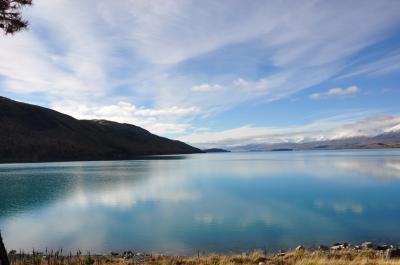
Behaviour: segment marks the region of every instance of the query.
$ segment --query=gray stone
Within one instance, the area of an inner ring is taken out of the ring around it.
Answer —
[[[335,245],[329,248],[332,250],[336,250],[334,251],[338,250],[342,250],[343,249],[342,245]]]
[[[365,242],[361,244],[362,248],[368,249],[372,249],[374,246],[372,242]]]
[[[332,246],[337,247],[341,247],[341,249],[348,248],[349,244],[345,242],[346,243],[336,243]]]

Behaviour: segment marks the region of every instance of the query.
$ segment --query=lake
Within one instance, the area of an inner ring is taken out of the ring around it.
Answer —
[[[339,241],[358,243],[365,241],[400,243],[400,150],[343,150],[329,151],[198,154],[155,157],[139,160],[126,161],[7,164],[0,165],[0,228],[8,249],[57,249],[102,252],[129,250],[188,255],[200,252],[235,252],[257,249],[275,250],[293,248],[300,243],[310,247],[320,244],[329,244]]]

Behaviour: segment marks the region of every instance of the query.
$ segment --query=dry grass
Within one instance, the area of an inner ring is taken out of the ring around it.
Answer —
[[[340,251],[313,251],[315,252],[303,251],[291,252],[281,256],[276,255],[266,256],[261,252],[254,252],[250,254],[234,255],[229,256],[221,255],[212,255],[196,257],[155,256],[150,256],[139,258],[126,258],[107,256],[61,256],[22,255],[14,255],[11,259],[11,265],[400,265],[400,259],[387,259],[383,252],[370,251],[342,250]]]

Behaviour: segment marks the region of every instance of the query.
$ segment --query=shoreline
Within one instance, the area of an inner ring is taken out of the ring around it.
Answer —
[[[338,264],[360,264],[371,265],[375,264],[400,265],[400,246],[396,246],[383,244],[376,245],[371,242],[365,242],[360,245],[351,245],[347,243],[336,243],[331,246],[327,246],[321,245],[316,248],[306,248],[301,245],[292,250],[267,253],[266,250],[255,250],[250,252],[225,254],[211,253],[207,254],[197,253],[197,255],[189,256],[166,255],[131,251],[125,251],[121,253],[111,252],[108,254],[92,254],[88,252],[85,254],[80,251],[64,253],[62,249],[55,251],[46,249],[45,253],[35,250],[30,253],[18,252],[14,250],[9,251],[8,256],[11,265],[24,265],[28,264],[39,265],[118,265],[122,264],[133,265],[139,264],[158,265],[182,265],[186,264],[191,265],[242,264],[265,265],[279,264],[280,265],[330,264],[334,265]]]
[[[124,159],[91,159],[83,160],[79,159],[73,160],[54,160],[32,161],[12,161],[0,160],[0,166],[14,165],[33,164],[61,163],[73,163],[96,162],[122,162],[129,161],[150,160],[154,160],[183,159],[180,157],[187,155],[193,155],[216,154],[226,154],[233,153],[231,154],[254,153],[274,153],[297,152],[310,152],[333,151],[385,151],[400,150],[400,146],[395,146],[391,147],[380,147],[360,148],[356,147],[352,148],[343,148],[321,149],[302,149],[280,150],[273,149],[269,150],[240,151],[216,152],[207,152],[185,153],[162,154],[158,154],[138,155],[130,158]]]

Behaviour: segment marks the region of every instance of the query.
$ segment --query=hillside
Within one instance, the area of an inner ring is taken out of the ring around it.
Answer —
[[[0,97],[0,162],[33,162],[56,161],[103,160],[131,159],[141,155],[156,155],[198,153],[202,151],[179,141],[172,140],[152,134],[143,128],[128,124],[124,124],[103,120],[78,120],[72,117],[53,110]]]

